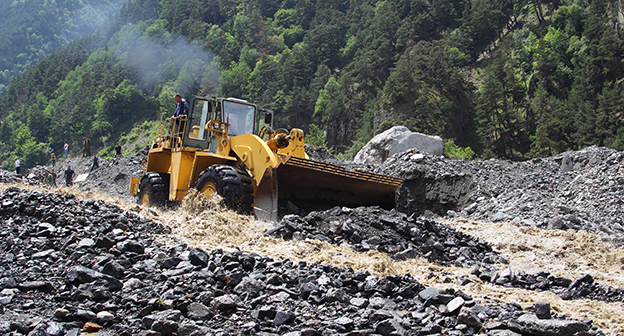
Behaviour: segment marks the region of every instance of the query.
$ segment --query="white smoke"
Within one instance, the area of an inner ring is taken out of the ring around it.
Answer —
[[[69,40],[71,40],[85,36],[91,35],[98,31],[100,31],[107,26],[111,25],[113,21],[113,17],[117,14],[123,5],[129,1],[127,0],[92,0],[83,2],[83,7],[76,11],[75,11],[71,21],[72,25],[69,29],[68,36]]]
[[[142,87],[149,88],[158,83],[173,81],[176,90],[188,94],[202,91],[206,94],[215,92],[219,85],[220,77],[217,64],[213,63],[214,53],[203,49],[199,43],[190,43],[183,37],[172,38],[168,36],[162,37],[149,37],[144,34],[145,25],[126,25],[109,40],[109,48],[115,51],[125,64],[136,71],[139,83]]]

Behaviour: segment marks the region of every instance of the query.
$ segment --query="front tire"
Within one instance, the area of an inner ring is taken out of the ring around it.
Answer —
[[[141,179],[139,186],[138,201],[138,205],[156,206],[161,207],[165,205],[168,199],[169,189],[169,174],[151,172],[145,174]]]
[[[206,197],[209,198],[215,193],[219,194],[223,199],[227,207],[239,212],[246,214],[252,213],[253,191],[251,183],[251,179],[247,172],[241,169],[226,165],[212,165],[206,169],[200,174],[197,182],[195,188]]]

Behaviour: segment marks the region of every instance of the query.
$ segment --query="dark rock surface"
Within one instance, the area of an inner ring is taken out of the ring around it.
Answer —
[[[522,271],[515,271],[508,268],[500,272],[484,271],[475,268],[471,273],[477,276],[482,280],[503,286],[510,287],[541,291],[547,290],[556,294],[564,300],[587,299],[609,302],[624,302],[624,288],[616,288],[596,283],[590,273],[573,280],[553,275],[546,271],[533,274],[528,274]],[[536,310],[536,315],[545,317],[549,316],[547,312],[541,313]]]
[[[412,258],[421,257],[445,265],[455,265],[461,267],[469,267],[475,264],[505,262],[505,260],[492,251],[491,247],[481,240],[464,234],[448,226],[423,217],[415,218],[396,211],[389,211],[376,207],[342,208],[337,207],[324,211],[314,211],[303,217],[296,215],[284,216],[276,228],[267,231],[267,233],[289,239],[317,239],[339,244],[348,243],[357,251],[377,250],[387,253],[396,259],[402,260]]]
[[[408,275],[397,275],[381,278],[349,269],[303,262],[279,261],[233,248],[205,251],[182,245],[171,247],[160,245],[154,235],[168,233],[165,227],[103,202],[81,201],[71,197],[8,188],[0,194],[0,256],[0,334],[21,335],[79,335],[79,330],[100,331],[98,335],[178,335],[380,335],[475,334],[481,326],[485,332],[530,334],[535,330],[586,330],[588,335],[602,335],[587,323],[571,320],[556,314],[549,320],[532,319],[516,304],[493,303],[484,305],[460,291],[426,288]]]
[[[397,195],[397,209],[408,214],[421,214],[428,210],[453,218],[458,216],[483,221],[514,221],[543,228],[584,230],[601,235],[605,239],[620,244],[624,241],[624,152],[593,146],[577,151],[567,152],[553,157],[517,162],[493,159],[482,161],[475,161],[452,159],[410,151],[392,156],[382,166],[375,168],[375,172],[387,174],[407,179]]]

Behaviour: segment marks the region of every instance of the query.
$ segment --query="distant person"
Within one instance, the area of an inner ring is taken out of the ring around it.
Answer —
[[[118,156],[122,156],[122,152],[121,151],[122,149],[119,143],[117,143],[115,147],[116,157]]]
[[[83,140],[83,157],[90,157],[91,155],[91,145],[90,140],[88,137],[84,137]]]
[[[18,158],[17,160],[16,158],[15,162],[15,166],[16,174],[19,175],[20,175],[21,167],[21,163]]]
[[[54,153],[51,153],[51,159],[52,167],[55,167],[56,159],[56,157]]]
[[[72,167],[68,165],[67,171],[66,169],[65,172],[65,176],[66,186],[70,186],[73,184],[73,180],[75,176],[75,172],[70,168]]]
[[[95,169],[99,168],[99,159],[97,155],[94,155],[93,162],[92,166],[90,171],[92,172]]]
[[[68,157],[68,146],[67,142],[64,142],[64,156],[66,160]]]
[[[143,150],[144,153],[147,154],[148,154],[149,150],[150,150],[150,146],[148,145],[147,144]]]

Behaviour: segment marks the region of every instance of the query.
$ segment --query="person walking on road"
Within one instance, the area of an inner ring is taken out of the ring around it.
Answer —
[[[65,174],[66,186],[70,186],[73,184],[73,180],[75,176],[75,172],[70,168],[72,167],[68,165],[68,167],[66,171],[65,169]]]
[[[68,146],[67,142],[64,142],[64,156],[66,160],[68,157]]]
[[[20,175],[21,165],[21,161],[20,163],[19,159],[16,159],[15,162],[15,166],[16,174],[19,175]]]

